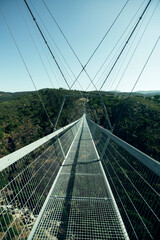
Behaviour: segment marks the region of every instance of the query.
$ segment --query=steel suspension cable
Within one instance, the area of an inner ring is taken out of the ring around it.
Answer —
[[[54,77],[56,80],[58,86],[60,87],[60,84],[55,72],[53,68],[53,63],[52,65],[48,57],[46,52],[42,43],[42,41],[40,37],[38,31],[37,33],[36,28],[32,20],[31,23],[33,27],[37,37],[39,41],[39,45],[40,44],[46,59],[49,65],[53,75],[54,75]]]
[[[127,26],[118,40],[112,49],[109,53],[105,60],[104,61],[99,69],[95,75],[92,80],[94,81],[94,80],[97,76],[99,72],[100,72],[103,67],[108,59],[111,55],[118,44],[124,35],[127,30],[131,24],[133,20],[137,14],[140,9],[145,1],[145,0],[143,2],[143,3],[142,3],[137,11]],[[92,83],[89,83],[86,89],[86,91],[87,91],[91,84]],[[95,84],[96,86],[97,84],[99,80],[99,78]],[[108,65],[109,67],[109,64]]]
[[[71,89],[75,83],[82,73],[84,70],[86,73],[86,70],[85,70],[87,66],[95,54],[102,43],[112,28],[118,19],[122,12],[128,3],[130,1],[128,0],[127,1],[124,5],[115,19],[109,28],[106,33],[103,37],[98,45],[88,60],[85,65],[84,65],[82,70],[77,77],[71,86]],[[95,85],[93,83],[93,81],[91,81],[93,85],[94,87]]]
[[[83,69],[83,66],[79,58],[73,48],[65,35],[62,30],[58,23],[51,12],[44,0],[42,0],[42,1],[45,6],[51,17],[55,23],[57,27],[61,33],[68,45],[73,53],[77,60],[80,64]]]
[[[89,75],[86,70],[86,67],[95,54],[102,43],[114,25],[118,19],[122,12],[126,6],[128,4],[129,0],[127,0],[123,7],[122,8],[113,22],[105,34],[96,48],[93,52],[92,54],[84,66],[83,65],[73,48],[67,38],[59,25],[53,15],[49,9],[47,5],[44,1],[44,0],[41,1],[44,3],[44,4],[46,8],[56,25],[63,36],[67,43],[77,60],[80,64],[82,68],[82,69],[78,75],[75,80],[72,84],[70,88],[71,89],[74,85],[81,75],[83,71],[84,71],[89,78],[91,82],[91,77],[90,79]]]
[[[69,89],[71,89],[65,76],[61,69],[61,68],[56,59],[46,39],[43,33],[42,32],[42,31],[38,23],[37,22],[37,21],[34,16],[26,0],[24,0],[25,4],[26,4],[27,8],[33,19],[33,20],[35,23],[45,43],[49,51],[57,66],[61,74],[67,85]],[[54,128],[54,130],[58,122],[62,109],[61,109],[58,115],[58,117],[55,124]]]
[[[125,8],[129,1],[130,0],[127,0],[123,7],[122,8],[113,22],[105,34],[96,48],[86,63],[85,66],[86,67],[95,54],[102,43],[112,28],[118,19],[121,14]]]
[[[63,73],[60,66],[59,65],[50,47],[43,33],[42,32],[42,31],[38,23],[37,22],[37,21],[32,12],[26,0],[24,0],[26,6],[30,14],[33,19],[33,20],[35,23],[43,39],[51,55],[59,71],[69,89],[70,89],[70,84],[69,86],[68,82]]]
[[[133,20],[137,14],[144,3],[146,1],[143,1],[143,2],[140,6],[136,13],[133,17],[130,22],[127,26],[126,28],[116,43],[110,52],[105,60],[96,74],[93,79],[94,80],[104,65],[108,59],[111,55],[114,50],[124,35],[127,30],[131,24]],[[118,53],[122,47],[125,42],[125,40],[124,40],[114,55],[101,75],[97,81],[96,81],[95,85],[97,85],[100,80],[104,75],[107,69],[108,68],[113,64],[114,60],[116,57]],[[90,87],[91,84],[89,84],[87,88]],[[128,36],[130,34],[129,32]]]
[[[43,60],[41,56],[35,41],[34,40],[34,39],[27,23],[23,15],[19,5],[17,1],[16,1],[18,8],[25,24],[32,40],[35,48],[42,64],[47,76],[52,87],[54,90],[54,86],[48,71],[47,70],[47,69]],[[54,93],[57,99],[58,99],[58,96],[56,92]]]
[[[7,21],[3,13],[1,8],[0,7],[0,12],[5,22],[10,34],[13,41],[16,47],[19,54],[24,65],[26,70],[33,85],[35,89],[41,103],[44,110],[51,125],[52,128],[53,126],[53,124],[48,113],[48,112],[42,99],[35,84],[31,74],[26,63],[24,58],[17,43],[15,38]]]
[[[73,73],[72,71],[72,73],[74,76],[75,77],[74,84],[71,85],[70,89],[71,91],[71,89],[76,82],[78,82],[78,80],[83,71],[85,71],[86,74],[90,80],[91,81],[92,81],[84,66],[83,65],[78,56],[71,45],[67,38],[60,27],[58,23],[49,9],[47,5],[44,1],[44,0],[41,1],[44,3],[44,4],[51,17],[55,23],[61,33],[68,45],[78,61],[82,68],[82,69],[78,75],[77,78]],[[83,89],[81,86],[82,90],[83,90]]]
[[[130,45],[126,53],[123,57],[122,62],[119,62],[119,66],[118,64],[117,67],[118,70],[112,81],[110,82],[108,87],[109,89],[107,90],[110,90],[115,82],[125,62],[125,61],[127,58],[133,45],[134,44],[137,37],[141,29],[143,22],[142,22],[140,27],[136,33],[136,34],[133,39],[133,40]],[[137,49],[139,44],[140,44],[142,38],[147,28],[145,28],[138,42],[134,48],[133,53],[132,53],[130,58],[128,62],[127,61],[127,65],[125,69],[125,70],[122,75],[123,76],[129,65]],[[143,20],[144,22],[145,17]],[[120,81],[122,78],[121,76]],[[115,94],[116,89],[114,92]]]
[[[154,51],[154,50],[156,47],[160,39],[160,36],[159,36],[151,51],[142,69],[133,87],[129,96],[130,96],[133,91],[135,88],[141,76],[149,61]]]
[[[39,18],[42,24],[46,30],[46,31],[55,45],[64,62],[70,71],[74,78],[76,78],[75,74],[74,73],[68,63],[64,56],[59,48],[57,44],[48,30],[45,24],[44,23],[44,22],[37,11],[32,2],[30,1],[31,4]],[[78,84],[83,91],[84,91],[84,90],[80,83],[79,82],[78,80],[77,82]]]
[[[127,101],[131,96],[131,95],[137,84],[140,79],[140,78],[148,63],[158,43],[160,39],[160,36],[159,36],[154,45],[144,65],[143,66],[143,67],[136,81],[135,82],[134,86],[133,86],[131,91],[129,95],[126,99]],[[122,113],[126,107],[125,103],[121,108],[120,113],[118,117],[116,123],[115,121],[114,127],[116,126],[120,119],[122,115]]]
[[[53,70],[52,67],[51,63],[50,63],[49,59],[48,59],[42,44],[41,43],[40,39],[39,39],[41,46],[43,49],[45,55],[48,62],[55,77],[56,79],[56,75],[55,75]],[[40,59],[42,59],[38,50],[35,42],[33,38],[29,29],[28,29],[29,31],[35,46],[37,50],[40,57]],[[58,102],[60,100],[61,101],[59,98],[59,97],[55,91],[55,94],[57,98]],[[50,78],[50,80],[51,84],[53,89],[54,89],[53,83],[52,82]],[[53,130],[54,128],[55,130],[57,120],[56,121],[54,124]],[[47,72],[48,73],[47,69],[45,68]],[[38,35],[37,35],[38,37],[40,36]],[[49,76],[48,76],[49,78],[51,77]],[[26,27],[28,28],[28,26]],[[25,19],[24,20],[25,22]],[[27,26],[27,23],[26,24]],[[34,28],[34,25],[33,26]]]
[[[115,89],[114,92],[115,93],[124,75],[133,57],[135,53],[135,52],[139,45],[144,35],[144,34],[146,31],[149,25],[149,23],[150,23],[153,16],[160,2],[158,1],[152,13],[150,18],[149,19],[145,28],[136,46],[128,62],[126,67],[123,72],[121,77],[117,84]]]
[[[55,19],[53,15],[44,1],[45,0],[42,0],[45,6],[55,23],[63,36],[70,48],[73,53],[77,59],[80,64],[82,68],[82,69],[73,83],[70,88],[71,89],[79,78],[83,71],[85,72],[89,79],[92,84],[96,90],[98,90],[97,89],[93,81],[85,69],[88,64],[100,46],[108,34],[119,17],[126,6],[128,4],[129,0],[127,0],[123,7],[120,11],[119,13],[104,36],[100,42],[97,47],[92,54],[85,65],[86,66],[83,66],[80,60],[75,52],[72,47],[62,30],[59,25]],[[112,128],[112,127],[111,123],[109,119],[108,113],[106,107],[104,103],[103,98],[100,93],[99,93],[102,104],[104,107],[105,114],[107,117],[110,128],[111,130]]]
[[[131,38],[138,26],[143,17],[149,6],[152,0],[149,0],[145,8],[142,13],[133,29],[126,42],[119,54],[110,70],[101,86],[99,90],[100,91],[103,87],[106,81],[114,69],[121,56],[126,48]]]

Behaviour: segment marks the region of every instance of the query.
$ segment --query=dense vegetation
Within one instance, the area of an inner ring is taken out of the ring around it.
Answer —
[[[62,89],[56,90],[47,89],[39,90],[39,94],[47,110],[49,116],[53,124],[52,126],[43,108],[38,96],[36,92],[31,92],[20,94],[14,97],[10,94],[1,94],[0,99],[0,146],[1,144],[0,157],[1,157],[10,153],[40,138],[52,132],[54,127],[55,122],[61,105],[64,97],[67,94],[71,95],[78,93],[75,91],[67,91]],[[79,108],[79,104],[81,104],[81,101],[74,100],[74,102],[72,97],[67,97],[64,106],[61,116],[58,123],[57,128],[66,125],[73,118]],[[81,114],[80,112],[76,115],[78,119]]]
[[[129,98],[128,95],[108,93],[103,93],[103,98],[109,114],[111,122],[114,127],[114,134],[136,147],[147,154],[158,160],[160,155],[160,106],[160,95],[148,96],[140,95],[142,96],[135,95]],[[0,93],[0,140],[1,148],[0,157],[1,157],[22,147],[52,132],[53,128],[50,123],[38,97],[36,92],[25,92],[16,94],[4,93]],[[62,89],[56,90],[44,89],[39,91],[39,93],[45,105],[50,118],[54,125],[61,104],[65,95],[81,94],[77,91],[69,91]],[[57,128],[66,125],[71,120],[75,120],[81,116],[83,109],[82,99],[81,96],[77,98],[67,97]],[[108,127],[100,97],[95,97],[95,93],[90,93],[86,106],[86,110],[90,117],[104,127]]]
[[[104,94],[103,97],[105,104],[107,107],[108,112],[112,125],[114,128],[113,133],[122,139],[159,161],[160,161],[160,101],[160,95],[156,95],[151,97],[139,96],[133,96],[128,99],[128,96],[120,95],[115,96],[112,94]],[[103,108],[100,98],[91,98],[89,102],[88,101],[89,108],[88,112],[91,118],[98,122],[98,123],[104,127],[108,127]]]

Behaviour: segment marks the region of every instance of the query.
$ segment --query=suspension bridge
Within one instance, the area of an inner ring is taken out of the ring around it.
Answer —
[[[57,125],[63,109],[67,96],[65,96],[54,125],[41,96],[36,87],[35,83],[14,35],[1,9],[0,12],[2,16],[29,76],[44,110],[54,132],[0,159],[0,239],[4,240],[31,239],[63,240],[98,239],[145,239],[160,239],[160,163],[113,134],[113,129],[101,91],[119,61],[125,52],[132,38],[149,8],[152,1],[143,2],[138,10],[139,16],[131,28],[120,49],[113,58],[112,65],[99,89],[85,69],[126,7],[129,1],[127,0],[108,30],[86,63],[82,63],[58,24],[44,0],[41,0],[82,68],[79,74],[75,76],[73,83],[69,84],[63,70],[54,54],[45,34],[42,30],[28,2],[24,0],[24,4],[31,17],[61,76],[70,91],[77,82],[81,86],[79,79],[84,71],[90,82],[86,90],[92,85],[96,91],[95,95],[99,97],[102,104],[107,122],[108,129],[103,128],[92,120],[87,112],[87,103],[90,93],[84,93],[83,88],[78,97],[83,99],[83,112],[79,119],[57,130]],[[129,98],[152,55],[160,39],[158,37],[130,93]],[[152,11],[146,27],[147,27],[159,3],[157,3]],[[95,78],[102,69],[106,59],[95,76]],[[136,50],[141,38],[135,48]],[[129,61],[132,59],[133,53]]]
[[[160,205],[159,196],[160,174],[160,164],[156,161],[120,139],[107,130],[94,123],[84,114],[80,119],[21,149],[1,159],[0,164],[1,178],[3,175],[3,182],[1,182],[0,201],[1,217],[0,228],[1,239],[94,239],[159,239],[160,223]]]

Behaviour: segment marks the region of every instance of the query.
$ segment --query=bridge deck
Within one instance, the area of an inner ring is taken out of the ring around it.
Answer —
[[[83,117],[82,124],[61,167],[59,172],[36,222],[28,239],[54,239],[52,240],[61,239],[104,239],[128,239],[128,237],[120,215],[111,191],[107,180],[104,174],[103,168],[99,160],[99,156],[96,149],[87,123],[85,117]]]

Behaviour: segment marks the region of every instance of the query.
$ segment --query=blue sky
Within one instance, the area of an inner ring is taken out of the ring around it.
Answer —
[[[82,63],[84,66],[87,61],[118,14],[121,9],[127,0],[44,0],[63,31]],[[61,76],[42,39],[23,1],[21,0],[0,0],[0,7],[3,13],[15,39],[37,88],[52,88],[51,80],[55,88],[63,87],[67,88],[65,81]],[[107,91],[110,90],[131,91],[132,88],[139,75],[141,70],[157,39],[160,34],[160,3],[152,16],[154,10],[159,0],[152,0],[151,4],[135,32],[122,56],[102,89]],[[129,35],[139,18],[148,0],[130,0],[124,10],[96,53],[87,66],[86,69],[92,80],[106,59],[106,62],[94,80],[98,90],[100,88]],[[22,61],[4,20],[0,12],[0,91],[16,92],[17,91],[32,91],[34,88]],[[67,80],[70,86],[81,70],[80,65],[63,38],[41,0],[27,0],[30,6]],[[160,90],[160,41],[158,43],[151,58],[134,90]],[[79,79],[84,91],[90,82],[89,79],[83,71]],[[72,89],[80,89],[80,85],[76,83]],[[72,71],[70,71],[63,58],[66,60]],[[117,44],[111,55],[110,53],[117,42]],[[95,89],[91,84],[89,90]],[[136,50],[131,60],[130,59],[136,47]],[[126,69],[128,61],[131,62]],[[59,49],[64,57],[59,53]],[[120,37],[124,31],[124,35]]]

